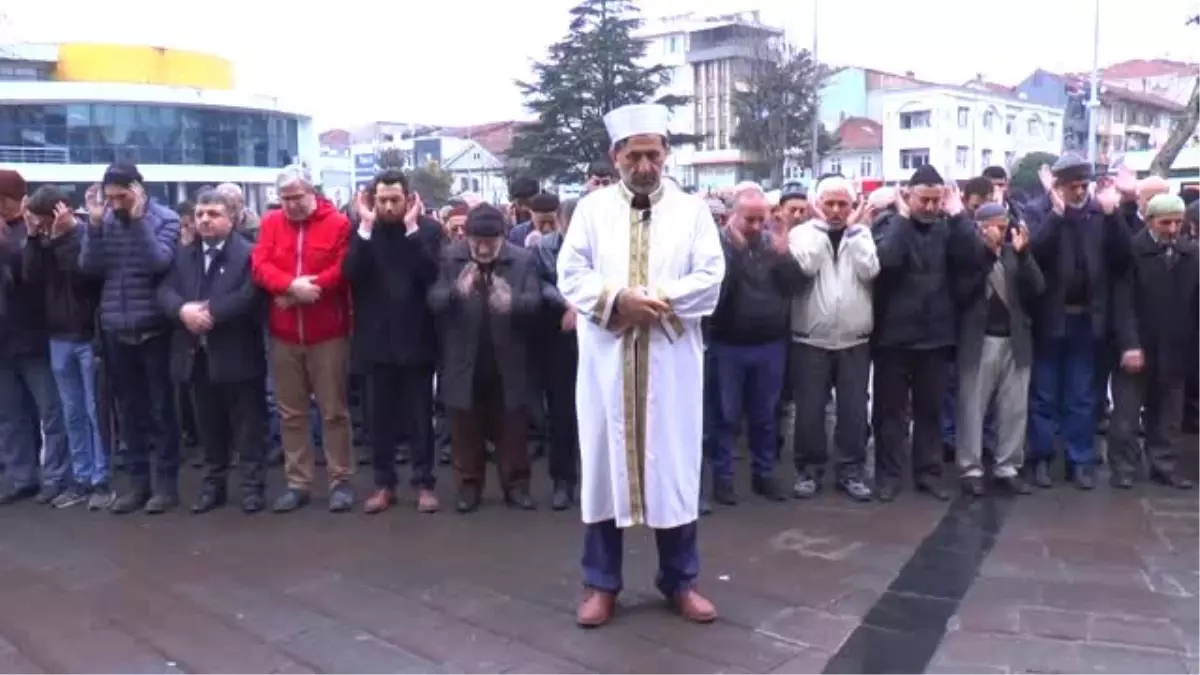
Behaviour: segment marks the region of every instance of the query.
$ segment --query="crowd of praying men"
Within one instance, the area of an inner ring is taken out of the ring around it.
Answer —
[[[198,515],[226,505],[234,479],[241,510],[287,512],[309,505],[322,465],[329,511],[382,513],[401,499],[398,466],[407,466],[413,505],[423,514],[439,511],[436,464],[452,464],[455,510],[465,514],[480,509],[488,463],[495,464],[505,504],[519,510],[572,508],[580,483],[575,401],[578,314],[556,290],[555,266],[575,205],[526,178],[512,182],[508,204],[492,205],[465,194],[438,209],[426,208],[401,171],[381,170],[370,187],[341,209],[322,196],[305,167],[287,167],[277,179],[277,200],[260,216],[247,209],[239,186],[219,185],[172,209],[147,197],[138,167],[118,162],[73,210],[71,195],[50,184],[32,190],[15,170],[0,172],[0,502],[157,514],[179,507],[182,448],[195,447],[203,476],[190,507]],[[1195,431],[1198,309],[1197,210],[1156,178],[1093,174],[1090,164],[1067,154],[1041,172],[1042,193],[1017,200],[999,166],[959,186],[925,165],[907,183],[862,194],[841,175],[766,192],[753,183],[707,199],[727,257],[721,300],[706,326],[704,451],[710,476],[701,509],[738,503],[736,470],[744,445],[752,493],[774,501],[815,498],[828,481],[853,501],[892,501],[906,484],[943,501],[953,495],[942,474],[949,463],[964,494],[981,498],[991,489],[1025,495],[1063,479],[1093,490],[1102,463],[1113,488],[1128,489],[1142,476],[1179,489],[1192,487],[1179,469],[1176,439],[1182,424]],[[589,193],[619,180],[612,167],[598,161],[587,170]],[[550,481],[545,499],[530,490],[533,460],[545,456]],[[352,478],[359,463],[371,466],[370,489],[357,496]],[[285,484],[268,502],[267,473],[282,463]],[[789,457],[795,472],[783,479],[780,459]]]

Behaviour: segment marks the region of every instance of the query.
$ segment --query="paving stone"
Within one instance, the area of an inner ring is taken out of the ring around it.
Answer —
[[[1112,643],[1138,647],[1157,648],[1175,651],[1186,651],[1179,630],[1170,621],[1141,618],[1128,618],[1108,616],[1095,616],[1092,621],[1089,636],[1090,641]]]
[[[1083,665],[1077,646],[1071,643],[1025,636],[1014,636],[956,631],[947,634],[933,660],[959,664],[976,664],[1018,672],[1079,672]]]
[[[1057,610],[1043,608],[1025,607],[1018,610],[1018,632],[1035,636],[1071,640],[1083,640],[1088,638],[1090,615],[1080,612]]]
[[[342,625],[329,624],[279,641],[278,646],[303,661],[315,664],[321,671],[336,673],[427,673],[437,670],[433,664],[370,633]]]
[[[814,647],[831,653],[837,651],[856,626],[857,622],[851,619],[803,607],[799,607],[784,611],[761,626],[759,630],[766,635],[805,646]]]
[[[805,649],[794,643],[777,639],[750,628],[721,621],[702,626],[679,621],[664,620],[662,613],[653,611],[636,611],[623,618],[625,625],[640,636],[676,651],[698,657],[713,663],[746,669],[752,672],[768,672],[782,663],[799,655]]]
[[[1081,662],[1081,667],[1077,672],[1098,673],[1130,673],[1151,674],[1182,673],[1188,668],[1182,655],[1158,650],[1149,650],[1115,645],[1083,644],[1079,646]]]
[[[780,674],[799,674],[822,673],[831,656],[828,652],[814,648],[805,648],[800,653],[768,672]]]
[[[1145,616],[1161,616],[1171,608],[1171,597],[1158,594],[1146,588],[1132,588],[1090,583],[1044,583],[1042,587],[1042,600],[1044,605],[1052,608],[1093,613],[1122,614]],[[1191,608],[1195,610],[1195,603],[1191,602]]]
[[[307,609],[298,603],[281,595],[225,577],[214,576],[202,582],[180,584],[174,590],[205,610],[221,617],[266,641],[282,640],[314,629],[328,626],[332,621]]]
[[[4,654],[0,654],[0,675],[25,675],[46,673],[47,671],[35,664],[20,653],[12,652]]]

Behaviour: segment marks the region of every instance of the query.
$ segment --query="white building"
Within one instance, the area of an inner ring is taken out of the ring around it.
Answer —
[[[916,167],[930,163],[948,180],[964,180],[980,175],[984,168],[994,165],[1011,167],[1017,158],[1035,150],[1058,154],[1061,147],[1063,114],[1059,109],[1029,103],[1017,97],[997,93],[947,85],[933,85],[885,92],[882,97],[882,178],[889,183],[908,180]]]
[[[31,184],[59,184],[78,205],[87,186],[100,180],[108,164],[118,161],[135,163],[144,177],[149,195],[171,205],[194,195],[200,187],[224,182],[241,183],[251,208],[260,208],[273,197],[273,184],[281,168],[295,162],[311,166],[319,151],[309,115],[279,99],[251,94],[234,89],[231,63],[210,55],[164,48],[117,45],[68,44],[60,45],[14,45],[0,51],[0,121],[0,165],[19,171]]]
[[[705,189],[733,186],[745,177],[755,158],[735,147],[731,141],[737,123],[732,107],[732,96],[739,82],[746,78],[763,42],[782,35],[782,30],[761,24],[757,11],[710,17],[690,13],[651,20],[642,27],[637,36],[649,41],[646,62],[671,68],[671,81],[657,94],[687,97],[691,102],[674,110],[671,131],[676,134],[695,134],[705,137],[698,147],[682,146],[673,149],[666,171],[681,184]]]
[[[354,189],[366,187],[377,172],[376,157],[381,150],[394,150],[401,152],[404,167],[434,165],[452,176],[451,194],[476,193],[489,203],[504,203],[508,198],[508,185],[503,162],[476,140],[447,136],[428,136],[419,138],[405,138],[384,143],[362,143],[353,145],[346,160],[327,158],[324,167],[326,172],[344,167],[351,172]]]

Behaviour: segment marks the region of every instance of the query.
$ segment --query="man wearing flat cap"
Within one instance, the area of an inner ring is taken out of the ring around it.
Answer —
[[[1030,251],[1028,231],[1021,225],[1010,233],[1010,213],[1005,204],[990,201],[979,206],[973,215],[985,248],[984,261],[976,281],[965,295],[957,345],[956,391],[955,458],[961,472],[961,491],[976,498],[984,494],[983,440],[986,435],[993,438],[991,474],[997,487],[1012,494],[1028,494],[1030,489],[1019,473],[1022,467],[1026,434],[1030,370],[1033,358],[1029,315],[1045,288],[1042,273]],[[985,431],[985,419],[994,430]]]
[[[1178,196],[1161,194],[1150,199],[1144,209],[1145,228],[1132,238],[1132,259],[1125,274],[1118,278],[1114,292],[1114,319],[1121,362],[1113,374],[1113,409],[1108,434],[1108,455],[1112,471],[1111,480],[1114,487],[1129,489],[1138,476],[1143,449],[1138,447],[1137,432],[1140,418],[1145,420],[1144,449],[1152,481],[1180,489],[1191,489],[1192,483],[1178,469],[1178,453],[1173,445],[1179,432],[1186,372],[1194,369],[1193,332],[1200,319],[1198,301],[1200,263],[1195,242],[1179,238],[1186,206]]]
[[[708,623],[716,618],[716,608],[694,589],[699,570],[697,535],[702,455],[703,375],[703,339],[700,322],[716,309],[726,265],[718,231],[707,204],[698,197],[663,185],[663,166],[668,154],[668,109],[658,105],[629,105],[609,112],[605,118],[620,183],[594,191],[579,202],[558,259],[558,288],[578,313],[579,364],[577,402],[581,455],[581,511],[586,525],[582,565],[586,594],[577,611],[577,623],[584,627],[600,626],[611,619],[622,584],[623,529],[637,525],[653,527],[659,555],[658,590],[689,620]]]
[[[90,219],[81,244],[80,266],[85,273],[104,278],[99,314],[105,345],[106,370],[111,380],[121,423],[120,432],[127,447],[126,483],[109,509],[120,515],[142,509],[149,513],[161,513],[178,505],[179,433],[169,366],[171,333],[169,320],[157,302],[157,287],[170,268],[180,238],[180,220],[173,210],[147,198],[140,172],[131,164],[116,163],[106,169],[100,191],[89,190],[86,198]]]
[[[505,215],[486,203],[469,211],[465,228],[465,240],[446,245],[440,262],[438,278],[429,293],[428,303],[442,330],[439,335],[442,370],[439,375],[439,388],[450,428],[452,463],[458,487],[456,510],[463,514],[476,511],[481,503],[487,460],[485,441],[493,442],[505,501],[510,507],[530,511],[537,508],[529,492],[530,465],[527,448],[529,388],[529,325],[542,303],[533,255],[505,240]]]
[[[1120,196],[1112,185],[1092,196],[1088,188],[1092,179],[1091,164],[1067,152],[1051,167],[1042,166],[1040,176],[1047,194],[1029,203],[1024,213],[1030,234],[1030,247],[1045,278],[1046,289],[1034,317],[1034,365],[1031,376],[1028,452],[1025,464],[1034,483],[1046,489],[1054,485],[1049,471],[1057,438],[1065,445],[1068,472],[1079,489],[1088,490],[1095,488],[1095,468],[1098,461],[1094,440],[1095,422],[1095,362],[1099,350],[1104,349],[1110,335],[1112,282],[1128,267],[1130,252],[1130,236],[1119,209]]]

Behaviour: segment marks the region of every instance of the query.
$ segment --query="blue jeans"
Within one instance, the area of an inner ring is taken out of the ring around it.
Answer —
[[[659,563],[655,586],[666,598],[671,599],[692,587],[699,572],[699,560],[697,544],[697,522],[692,522],[675,528],[654,530]],[[623,586],[623,530],[617,527],[613,519],[596,523],[586,524],[582,560],[584,583],[586,587],[613,594],[619,593]]]
[[[38,485],[38,448],[42,444],[41,484],[48,486],[64,486],[70,479],[70,460],[62,410],[49,359],[43,356],[0,359],[0,464],[9,483],[17,489]],[[45,440],[43,445],[38,433],[37,420]]]
[[[1034,360],[1031,376],[1027,463],[1050,462],[1054,455],[1053,444],[1056,436],[1062,438],[1070,466],[1090,466],[1097,462],[1094,441],[1095,419],[1095,383],[1094,379],[1095,353],[1098,343],[1093,334],[1091,316],[1085,313],[1066,315],[1064,325],[1064,336],[1057,338],[1040,337],[1034,343]]]
[[[132,490],[154,490],[168,493],[177,491],[180,456],[180,433],[176,417],[175,390],[169,374],[170,334],[164,331],[137,343],[129,343],[110,333],[105,333],[105,349],[107,372],[111,380],[121,423],[120,434],[126,446],[124,470],[129,475]],[[154,480],[150,480],[152,467]]]
[[[757,345],[736,345],[712,342],[709,347],[711,352],[719,403],[712,447],[712,463],[715,480],[731,479],[734,473],[733,450],[744,417],[746,421],[748,445],[751,457],[752,476],[768,476],[772,472],[776,453],[776,408],[782,391],[786,361],[786,342],[780,341]]]
[[[957,365],[952,361],[950,368],[950,373],[942,403],[941,420],[942,439],[943,444],[952,448],[956,446],[957,393],[958,387]],[[995,418],[995,406],[989,402],[984,422],[982,446],[985,452],[995,451],[998,441],[998,435]]]
[[[50,339],[51,364],[64,416],[67,438],[70,449],[73,476],[77,484],[84,487],[99,485],[108,482],[108,456],[100,436],[100,424],[97,410],[96,365],[91,342],[76,342]]]

